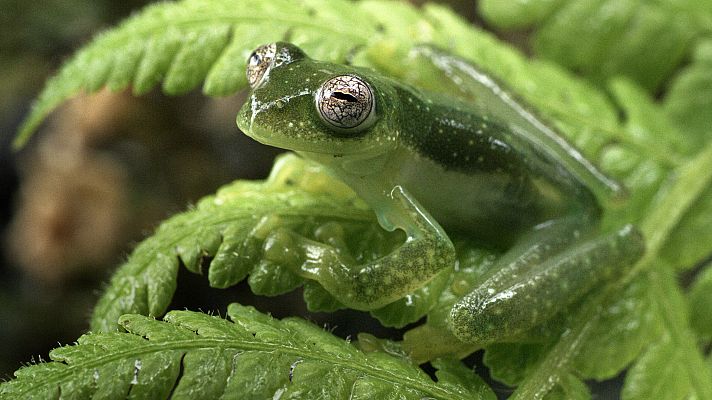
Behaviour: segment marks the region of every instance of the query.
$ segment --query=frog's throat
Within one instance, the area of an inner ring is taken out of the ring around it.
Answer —
[[[320,163],[325,163],[323,160],[344,158],[367,159],[380,155],[383,151],[377,144],[362,143],[356,144],[349,142],[331,142],[288,137],[283,135],[249,131],[249,130],[244,133],[255,140],[266,145],[296,152],[310,159],[315,159],[319,154]],[[305,155],[310,153],[310,157]]]
[[[384,169],[387,158],[381,153],[375,154],[371,152],[364,152],[339,155],[323,152],[302,151],[296,150],[297,154],[307,159],[318,163],[326,167],[341,178],[345,183],[349,184],[348,179],[343,179],[348,175],[364,176],[377,174]]]

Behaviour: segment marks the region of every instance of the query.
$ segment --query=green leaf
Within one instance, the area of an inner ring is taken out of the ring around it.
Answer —
[[[683,61],[696,37],[708,32],[712,16],[712,7],[708,1],[682,0],[645,1],[585,0],[566,1],[560,0],[530,0],[517,3],[517,7],[510,7],[495,1],[486,1],[480,6],[487,21],[501,28],[521,28],[537,26],[534,36],[534,49],[537,54],[583,74],[602,84],[610,77],[622,75],[634,80],[649,91],[655,90],[668,78]]]
[[[652,285],[655,303],[664,319],[665,330],[659,339],[651,344],[627,374],[621,398],[633,400],[651,398],[667,399],[690,398],[710,398],[712,394],[712,369],[705,363],[700,354],[694,337],[688,328],[688,315],[686,311],[685,302],[671,274],[654,274]]]
[[[516,386],[522,382],[526,376],[533,372],[543,356],[552,348],[550,343],[503,343],[487,346],[484,362],[490,368],[490,372],[493,378],[510,386]],[[559,399],[590,399],[591,397],[587,386],[574,373],[564,374],[561,379],[543,398],[548,400]]]
[[[569,1],[539,32],[535,40],[536,51],[543,56],[570,68],[580,70],[599,82],[610,76],[623,75],[635,80],[649,91],[657,88],[674,70],[682,61],[694,37],[702,28],[689,22],[698,11],[692,2],[686,4],[675,1],[648,2],[644,1],[621,2],[606,0],[589,0],[585,1]],[[669,18],[672,13],[681,18]]]
[[[712,139],[712,115],[709,111],[712,107],[712,40],[707,40],[698,45],[694,61],[673,82],[669,92],[664,101],[664,107],[684,135],[684,140],[679,140],[699,149]],[[679,268],[690,268],[712,253],[712,184],[708,182],[707,187],[696,202],[688,210],[671,233],[661,253],[667,262]]]
[[[213,64],[222,53],[230,38],[230,26],[226,24],[213,24],[208,27],[184,32],[180,45],[166,73],[163,87],[164,93],[176,95],[185,93],[199,85],[210,70]]]
[[[615,112],[602,94],[550,64],[528,64],[522,54],[500,42],[491,34],[477,29],[445,7],[429,3],[420,10],[407,3],[379,0],[356,2],[337,0],[324,3],[313,0],[256,2],[244,0],[185,0],[180,2],[151,5],[117,27],[99,36],[71,58],[47,84],[21,128],[14,146],[20,147],[49,113],[64,101],[84,90],[92,91],[107,86],[116,90],[132,85],[135,93],[145,93],[163,80],[163,91],[174,94],[187,92],[205,80],[203,91],[209,95],[227,95],[245,87],[244,69],[247,56],[258,44],[280,40],[288,40],[302,47],[312,58],[335,62],[350,61],[354,64],[374,67],[383,73],[411,80],[402,74],[406,71],[418,72],[423,67],[402,68],[413,45],[426,43],[449,50],[493,72],[547,113],[552,112],[566,121],[561,128],[566,132],[573,131],[574,142],[593,155],[608,136],[606,130],[615,129]],[[581,129],[581,121],[589,121]]]
[[[482,381],[458,362],[450,360],[439,362],[438,383],[434,382],[421,370],[402,359],[378,352],[364,353],[349,343],[301,319],[291,318],[279,321],[258,312],[254,308],[233,304],[228,309],[228,315],[232,322],[213,316],[187,311],[171,311],[162,322],[138,315],[123,315],[119,321],[128,333],[104,333],[83,335],[74,345],[57,348],[49,354],[54,361],[25,367],[15,373],[16,379],[0,384],[0,396],[10,398],[56,398],[61,393],[62,398],[124,398],[129,394],[131,398],[176,399],[315,398],[319,396],[357,399],[398,397],[408,399],[432,398],[441,399],[495,399],[494,395]]]
[[[320,169],[291,155],[278,161],[269,179],[263,183],[238,181],[219,190],[217,194],[203,199],[191,210],[173,217],[163,223],[152,237],[145,240],[136,248],[123,266],[116,272],[94,311],[92,331],[114,331],[119,316],[128,312],[157,316],[162,314],[170,302],[175,289],[177,270],[181,261],[190,272],[201,273],[206,259],[210,258],[208,277],[211,286],[222,288],[232,286],[253,272],[258,276],[250,281],[261,293],[275,295],[293,289],[303,281],[284,268],[265,265],[262,256],[262,244],[272,230],[283,228],[311,231],[328,222],[344,223],[347,228],[372,229],[378,226],[372,214],[346,186],[322,173]]]
[[[628,142],[635,143],[646,155],[650,155],[670,166],[678,165],[682,160],[683,155],[694,154],[699,148],[679,139],[684,133],[658,103],[638,85],[629,79],[615,78],[610,81],[608,86],[612,94],[617,101],[620,110],[623,114],[624,128],[621,132],[623,136]]]
[[[588,335],[588,340],[583,343],[567,369],[580,379],[589,379],[604,380],[615,376],[627,367],[650,343],[655,341],[661,333],[658,311],[652,303],[649,283],[647,279],[638,279],[620,293],[616,293],[616,298],[599,311]],[[500,343],[487,346],[484,360],[494,378],[511,386],[518,385],[537,368],[538,364],[560,338],[561,331],[539,327],[539,337],[534,336],[536,329],[530,337],[515,343]],[[545,325],[566,326],[566,319],[579,313],[581,305],[576,304]]]
[[[708,185],[694,204],[690,206],[685,215],[681,217],[679,223],[670,234],[661,253],[666,262],[680,269],[690,269],[712,253],[712,186]]]
[[[546,395],[545,400],[587,400],[592,398],[591,394],[587,385],[575,376],[572,374],[564,376],[554,389]]]
[[[698,350],[695,338],[686,317],[686,308],[679,288],[669,272],[669,266],[662,262],[658,255],[669,235],[687,209],[697,201],[712,177],[712,145],[707,145],[696,156],[679,167],[656,197],[652,211],[646,216],[641,225],[647,240],[647,252],[643,259],[619,281],[611,284],[588,298],[567,325],[565,332],[522,382],[512,399],[541,399],[559,382],[570,373],[574,358],[591,338],[604,314],[600,311],[607,309],[624,287],[645,272],[651,283],[653,306],[663,329],[663,338],[667,335],[680,355],[680,362],[676,365],[686,379],[676,380],[678,372],[658,374],[654,371],[642,367],[638,369],[641,375],[631,375],[631,379],[646,382],[658,382],[672,386],[685,381],[684,390],[689,396],[700,398],[712,398],[712,374]]]
[[[616,295],[616,299],[608,304],[601,312],[599,319],[589,335],[589,339],[582,345],[580,351],[576,356],[572,367],[578,375],[586,379],[603,380],[613,378],[634,361],[649,344],[658,340],[662,332],[660,316],[654,305],[655,299],[647,277],[641,277],[633,282]]]
[[[550,344],[538,343],[500,343],[487,346],[485,353],[484,362],[490,369],[490,373],[494,379],[511,386],[519,385],[534,369],[543,356],[550,350]]]
[[[709,111],[712,107],[712,39],[708,39],[699,42],[694,51],[692,62],[678,74],[672,82],[663,102],[664,108],[671,118],[685,134],[685,141],[698,148],[712,138],[712,116]]]
[[[526,0],[514,2],[504,2],[496,0],[482,0],[477,3],[478,9],[481,16],[490,23],[501,29],[509,30],[525,28],[534,25],[538,25],[547,19],[550,15],[558,10],[566,0]]]
[[[652,200],[656,195],[665,179],[669,177],[671,169],[683,162],[684,156],[698,149],[686,145],[679,138],[681,133],[660,106],[636,84],[626,79],[616,79],[609,82],[609,87],[623,114],[624,123],[619,135],[620,142],[609,144],[604,148],[600,157],[601,168],[624,183],[629,192],[625,207],[611,210],[606,216],[616,227],[622,219],[633,222],[639,222],[650,212],[649,207]]]
[[[386,43],[409,47],[417,43],[431,43],[444,48],[456,44],[456,50],[462,53],[475,31],[461,18],[442,6],[430,5],[421,10],[408,3],[382,0],[355,2],[340,0],[325,2],[314,0],[280,0],[255,2],[246,0],[185,0],[151,5],[116,27],[98,35],[65,63],[54,77],[49,80],[23,123],[13,145],[20,148],[49,114],[66,100],[84,91],[93,92],[105,86],[117,91],[132,85],[134,94],[144,94],[163,81],[162,90],[169,94],[183,94],[195,88],[204,80],[203,93],[213,96],[231,94],[247,86],[244,70],[248,56],[258,45],[286,39],[299,46],[314,59],[336,62],[352,61],[356,65],[375,66],[383,72],[398,69],[394,54],[377,51]],[[500,51],[490,46],[495,40],[491,38],[484,44],[485,54]],[[478,31],[479,36],[490,36]],[[399,18],[388,17],[397,14]]]
[[[437,370],[435,373],[439,383],[453,387],[454,390],[458,387],[465,387],[472,393],[476,394],[478,398],[492,398],[493,394],[484,381],[471,370],[467,368],[459,361],[453,358],[442,358],[434,361],[432,364]]]
[[[690,226],[689,215],[698,218],[709,218],[709,215],[701,215],[700,211],[704,212],[709,209],[708,205],[710,200],[707,195],[712,182],[712,143],[708,143],[696,156],[675,170],[661,187],[658,194],[650,206],[648,214],[640,226],[645,233],[650,247],[655,249],[655,254],[661,253],[664,257],[669,250],[668,241],[678,241],[681,235],[686,241],[691,238],[688,234],[684,229],[691,226],[696,227],[693,220]],[[702,242],[702,245],[687,247],[692,250],[690,254],[704,255],[709,249],[708,244]],[[673,258],[671,265],[679,267],[690,267],[691,265],[679,264],[679,260]],[[710,234],[709,227],[702,227],[700,232],[704,237]]]
[[[609,145],[604,151],[601,164],[602,168],[623,181],[630,192],[626,207],[609,213],[608,218],[614,222],[624,218],[634,221],[641,221],[652,212],[670,213],[670,208],[655,203],[655,197],[665,193],[671,185],[676,185],[679,174],[689,175],[687,179],[701,192],[692,193],[689,186],[679,185],[680,192],[689,191],[693,198],[675,218],[674,229],[666,233],[664,245],[660,252],[665,262],[679,268],[690,268],[712,252],[712,189],[709,185],[711,178],[706,174],[707,168],[704,161],[691,168],[674,168],[685,164],[689,158],[704,148],[704,140],[696,140],[692,127],[679,123],[660,105],[655,103],[640,89],[628,81],[618,79],[611,82],[610,87],[625,115],[624,140],[629,143],[635,143],[640,151],[635,151],[620,144]],[[688,101],[689,95],[676,94],[677,100],[670,100],[671,93],[666,99],[667,104],[671,101],[677,102]],[[712,126],[712,118],[708,117],[707,125]],[[672,200],[676,206],[680,204],[678,200]],[[705,91],[710,97],[712,91]],[[695,92],[690,87],[688,92]]]
[[[117,27],[98,36],[70,59],[48,83],[34,105],[30,114],[24,122],[14,144],[15,148],[21,146],[49,113],[66,100],[84,91],[92,92],[106,86],[114,90],[120,90],[132,84],[135,94],[145,93],[163,80],[163,91],[169,94],[180,94],[192,90],[205,80],[204,93],[212,95],[227,95],[246,86],[244,71],[247,55],[259,44],[286,39],[289,31],[289,39],[317,58],[339,62],[343,61],[350,50],[366,43],[376,32],[374,25],[350,3],[343,0],[336,0],[325,3],[312,0],[256,2],[244,0],[185,0],[180,2],[166,2],[149,6]]]
[[[668,338],[652,344],[628,373],[625,385],[622,394],[622,398],[631,400],[640,399],[678,399],[690,397],[689,388],[691,384],[689,377],[682,366],[686,362],[684,357],[675,347]]]
[[[591,379],[602,380],[614,377],[627,367],[652,342],[658,339],[662,331],[659,310],[655,307],[648,278],[642,277],[620,292],[615,294],[615,298],[597,312],[595,324],[591,326],[587,340],[583,343],[567,369],[581,379]],[[535,341],[533,337],[517,343],[501,343],[487,346],[484,360],[494,378],[511,386],[516,386],[535,370],[538,364],[557,341],[561,332],[541,330],[539,339]],[[567,325],[566,318],[579,314],[581,305],[577,304],[562,312],[558,319],[551,321],[546,325],[563,326]]]
[[[264,182],[237,181],[219,190],[217,194],[203,199],[193,208],[164,222],[151,237],[142,242],[112,278],[107,289],[95,307],[91,326],[94,331],[106,332],[118,329],[114,321],[121,315],[129,312],[160,317],[168,306],[175,290],[178,268],[181,263],[191,272],[201,274],[206,267],[209,284],[215,288],[229,288],[249,276],[248,282],[254,293],[271,296],[291,291],[305,282],[289,268],[290,260],[275,261],[269,257],[270,245],[274,233],[286,229],[297,233],[307,239],[334,245],[333,237],[345,247],[340,250],[361,261],[368,261],[387,254],[405,240],[401,231],[387,232],[380,228],[372,211],[363,204],[350,189],[324,172],[323,168],[288,154],[277,161],[271,176]],[[453,272],[445,270],[427,285],[399,300],[371,313],[385,325],[401,327],[422,318],[434,305]],[[305,286],[304,296],[310,311],[333,311],[343,307],[340,302],[316,283]],[[296,254],[287,248],[280,242],[279,254]]]
[[[699,336],[707,340],[712,339],[712,267],[708,264],[705,268],[696,278],[689,292],[689,306],[690,324]]]

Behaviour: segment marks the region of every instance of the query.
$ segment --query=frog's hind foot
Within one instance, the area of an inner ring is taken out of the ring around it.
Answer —
[[[616,231],[605,235],[578,241],[571,248],[548,255],[535,265],[530,265],[514,274],[514,278],[504,279],[500,276],[491,277],[457,303],[450,312],[450,329],[461,340],[468,343],[485,344],[518,337],[528,330],[545,321],[579,298],[601,281],[609,281],[620,275],[639,260],[644,251],[644,241],[638,230],[630,224]]]

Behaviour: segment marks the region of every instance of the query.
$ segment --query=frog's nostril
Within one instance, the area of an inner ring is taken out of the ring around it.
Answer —
[[[357,102],[358,100],[356,97],[348,93],[340,92],[337,91],[332,93],[332,97],[337,99],[342,100],[349,102]]]

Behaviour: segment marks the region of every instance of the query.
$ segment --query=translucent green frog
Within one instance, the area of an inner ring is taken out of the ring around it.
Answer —
[[[636,229],[630,226],[607,232],[600,231],[601,204],[623,197],[623,189],[596,169],[580,153],[512,97],[490,77],[460,59],[429,51],[432,63],[444,69],[459,68],[475,85],[477,97],[470,103],[419,90],[370,70],[309,59],[298,47],[284,42],[260,46],[248,59],[247,76],[252,92],[236,118],[241,130],[262,143],[291,150],[326,167],[371,206],[384,230],[403,229],[407,238],[400,247],[380,259],[361,265],[331,245],[302,240],[294,232],[281,232],[276,240],[305,246],[299,264],[293,267],[300,276],[315,280],[348,307],[364,310],[380,308],[427,284],[438,272],[456,265],[455,250],[446,232],[459,232],[505,251],[494,273],[452,308],[449,328],[462,342],[485,343],[520,334],[554,315],[603,280],[610,280],[643,254],[643,241]],[[315,262],[329,259],[328,268],[314,268]]]

